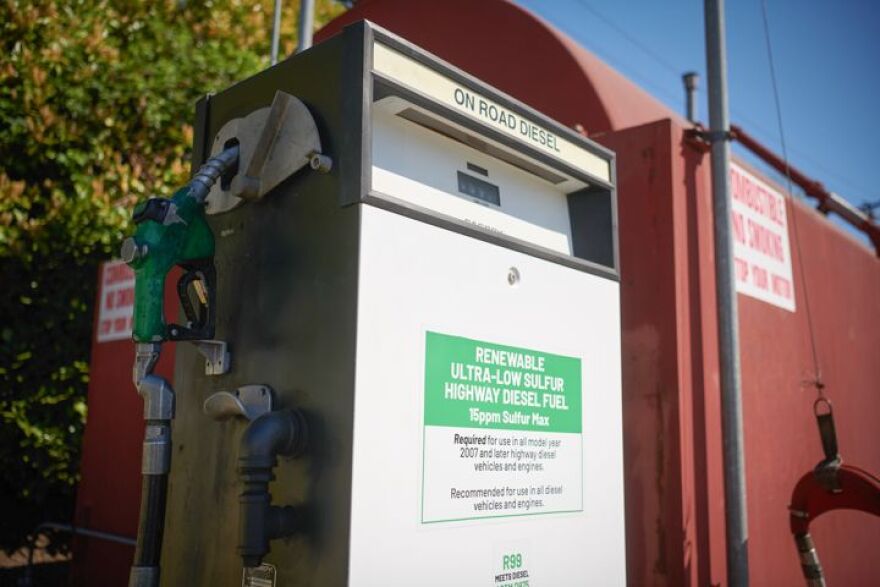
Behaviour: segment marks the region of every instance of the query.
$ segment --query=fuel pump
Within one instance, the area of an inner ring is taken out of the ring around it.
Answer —
[[[217,198],[225,197],[227,207],[244,198],[257,199],[273,189],[279,182],[308,164],[319,170],[329,170],[331,160],[320,153],[320,142],[315,125],[306,107],[293,96],[278,92],[270,107],[258,109],[243,120],[233,120],[226,130],[221,149],[203,164],[187,185],[175,192],[171,198],[154,197],[136,206],[132,217],[137,231],[122,244],[122,257],[134,270],[136,282],[133,333],[137,351],[132,379],[144,401],[145,434],[142,461],[143,482],[137,543],[130,581],[131,586],[158,586],[167,493],[167,479],[171,463],[171,424],[175,414],[175,393],[171,384],[153,373],[164,341],[192,341],[207,358],[206,373],[212,375],[225,374],[230,364],[225,342],[214,340],[217,296],[214,235],[206,220],[205,201],[216,185]],[[184,271],[176,284],[185,324],[170,323],[166,318],[163,302],[166,277],[175,266]],[[302,436],[302,427],[296,427],[294,441],[287,441],[295,446]],[[285,419],[276,417],[271,421],[283,426]],[[287,419],[298,423],[294,414]]]
[[[202,207],[214,238],[215,302],[213,337],[226,342],[230,368],[205,371],[205,344],[177,345],[174,386],[178,393],[166,518],[170,529],[162,546],[163,580],[169,585],[476,585],[581,584],[625,585],[619,284],[614,154],[582,135],[385,30],[364,22],[198,103],[193,160],[205,163],[238,146],[237,173],[219,174]],[[291,175],[298,164],[322,172]],[[203,328],[194,302],[192,327]],[[205,262],[194,270],[210,274]]]

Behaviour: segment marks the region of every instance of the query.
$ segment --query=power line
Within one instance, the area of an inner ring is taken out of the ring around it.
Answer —
[[[801,278],[801,288],[803,293],[805,310],[810,341],[814,377],[812,383],[815,387],[820,398],[824,397],[824,384],[822,380],[813,321],[809,300],[809,289],[807,284],[803,254],[799,237],[797,221],[797,213],[792,213],[791,217],[794,240],[798,253],[798,261]],[[792,192],[792,182],[786,147],[782,111],[772,49],[767,10],[767,0],[761,0],[761,6],[763,21],[763,27],[768,57],[772,87],[782,150],[782,154],[785,167],[789,197],[793,197]]]
[[[625,40],[656,63],[665,70],[673,75],[676,84],[680,78],[681,68],[662,58],[659,53],[632,35],[628,31],[606,15],[584,0],[574,0],[576,4],[602,22],[621,36]],[[790,151],[800,159],[808,162],[810,166],[820,170],[826,175],[848,186],[861,194],[862,199],[868,200],[873,196],[872,192],[857,184],[843,174],[829,168],[826,164],[797,148],[791,148]],[[636,67],[630,67],[630,74],[641,82],[663,96],[671,105],[681,101],[681,96],[667,89],[660,86],[638,71]],[[757,135],[763,135],[765,139],[773,136],[774,133],[745,114],[738,109],[730,108],[736,119],[744,123]],[[617,60],[600,48],[590,43],[590,49],[608,61]],[[573,37],[578,39],[579,35],[567,27],[561,26]],[[579,39],[581,43],[587,43]]]
[[[681,74],[681,70],[673,64],[661,58],[656,51],[645,45],[640,41],[631,35],[623,28],[607,17],[583,0],[575,0],[578,4],[617,32],[632,44],[678,78]]]

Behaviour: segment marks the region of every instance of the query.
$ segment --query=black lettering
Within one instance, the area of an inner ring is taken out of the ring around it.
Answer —
[[[460,88],[456,88],[454,92],[454,96],[455,102],[459,105],[465,105],[465,94]]]

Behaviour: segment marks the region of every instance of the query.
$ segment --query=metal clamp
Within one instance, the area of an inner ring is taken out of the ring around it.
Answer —
[[[266,385],[255,384],[240,387],[233,392],[223,391],[216,392],[207,398],[203,405],[203,412],[214,420],[223,421],[231,418],[240,417],[252,421],[261,416],[272,411],[273,407],[273,393],[271,388]]]
[[[170,422],[174,418],[175,404],[175,396],[173,388],[162,378],[152,374],[144,377],[138,387],[138,392],[144,400],[144,419],[147,424],[145,430],[142,453],[142,475],[165,475],[170,471],[171,453],[171,433]]]
[[[828,399],[821,397],[814,402],[813,410],[816,418],[825,457],[821,462],[816,465],[814,472],[821,485],[828,491],[834,493],[841,493],[841,489],[838,474],[842,461],[838,448],[832,405]]]
[[[140,387],[142,381],[147,375],[151,374],[159,358],[161,346],[161,343],[137,343],[135,360],[133,370],[133,381],[136,388]]]
[[[198,340],[193,342],[198,350],[206,358],[205,371],[205,375],[221,375],[227,373],[230,368],[230,356],[226,342],[219,340]]]

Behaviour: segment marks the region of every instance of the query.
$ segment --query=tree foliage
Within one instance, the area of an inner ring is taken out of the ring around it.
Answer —
[[[268,66],[273,0],[0,0],[0,288],[0,548],[15,548],[36,524],[47,519],[69,519],[77,474],[81,436],[85,422],[89,351],[97,262],[113,256],[129,227],[132,204],[152,194],[168,194],[188,176],[194,100],[208,91],[215,91]],[[293,51],[298,4],[286,1],[282,28],[283,52]],[[316,21],[320,26],[345,8],[326,0],[317,3]]]

